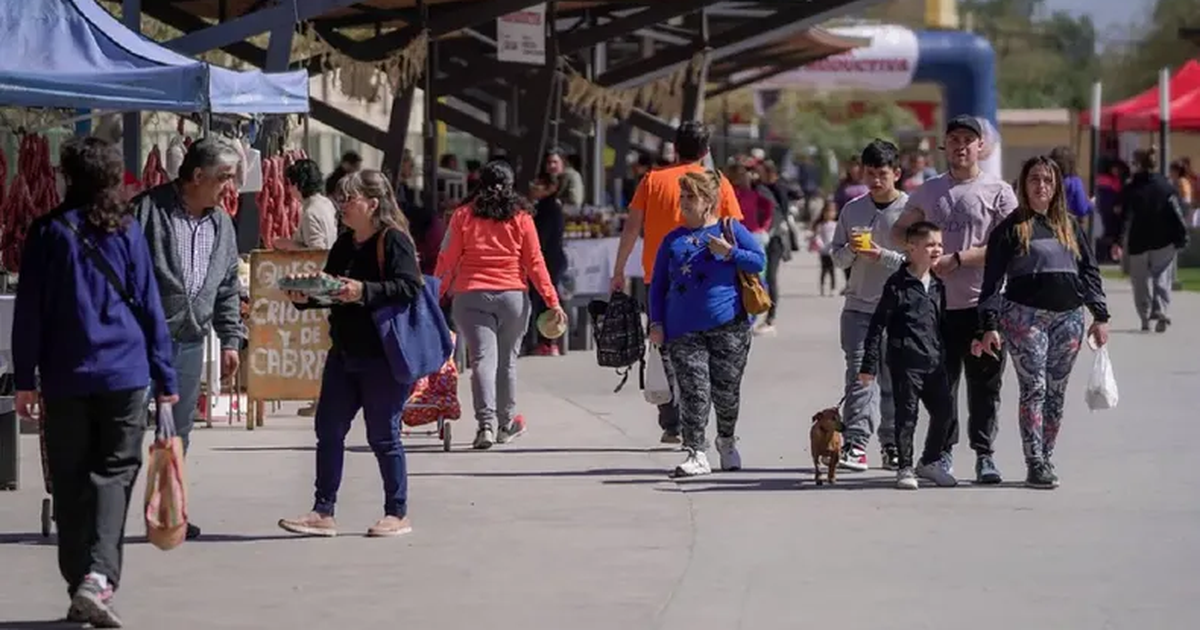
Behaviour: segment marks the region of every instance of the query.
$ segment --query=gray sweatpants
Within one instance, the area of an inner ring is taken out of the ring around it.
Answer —
[[[843,310],[840,321],[840,339],[845,361],[845,396],[843,418],[847,446],[866,448],[877,425],[880,445],[895,445],[894,405],[892,398],[890,371],[886,368],[884,348],[880,348],[881,353],[879,374],[877,379],[869,385],[863,385],[858,378],[864,351],[864,344],[872,314]],[[886,347],[886,339],[880,343]]]
[[[1129,270],[1136,310],[1143,322],[1153,318],[1167,318],[1172,289],[1174,261],[1178,250],[1173,245],[1129,256]]]
[[[506,427],[516,415],[516,366],[522,340],[527,330],[531,309],[531,302],[525,290],[505,291],[468,291],[454,297],[452,311],[457,329],[465,338],[472,367],[471,382],[475,416],[480,428]]]

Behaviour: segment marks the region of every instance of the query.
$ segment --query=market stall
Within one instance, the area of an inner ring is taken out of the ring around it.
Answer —
[[[306,113],[309,109],[307,72],[270,73],[228,70],[175,53],[126,28],[94,0],[41,0],[37,2],[0,2],[0,106],[12,107],[102,110],[107,113],[149,111],[201,114],[205,134],[211,115],[283,114]],[[20,150],[11,184],[4,190],[5,177],[0,177],[0,217],[5,285],[10,274],[19,274],[19,255],[29,223],[58,204],[57,184],[47,141],[36,133],[43,130],[20,127],[3,130],[20,137]],[[150,184],[162,177],[162,157],[153,151],[142,177]],[[7,341],[12,335],[10,318],[0,318],[0,337]],[[8,165],[0,153],[0,175],[7,175]],[[0,416],[11,408],[11,398],[0,404]]]

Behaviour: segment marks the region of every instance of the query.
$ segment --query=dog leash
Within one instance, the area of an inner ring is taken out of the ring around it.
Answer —
[[[843,396],[832,408],[836,409],[841,408],[846,398],[846,395],[843,395]],[[812,425],[816,425],[816,420],[812,421]]]

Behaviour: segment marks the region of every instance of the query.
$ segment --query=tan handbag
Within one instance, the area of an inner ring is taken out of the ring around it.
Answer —
[[[756,316],[765,313],[770,309],[772,302],[767,291],[759,275],[738,270],[737,273],[740,297],[744,308],[749,315]],[[737,242],[733,231],[731,218],[723,218],[722,223],[722,230],[727,240],[736,247]]]

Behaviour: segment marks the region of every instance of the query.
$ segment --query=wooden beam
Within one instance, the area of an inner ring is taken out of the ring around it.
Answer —
[[[768,79],[803,66],[826,56],[819,54],[809,54],[778,61],[775,65],[758,69],[742,79],[728,82],[714,89],[708,91],[707,98],[714,98]]]
[[[632,126],[641,129],[658,137],[664,141],[671,142],[675,140],[676,128],[668,122],[640,108],[635,108],[631,112],[626,121]]]
[[[166,42],[166,46],[182,54],[192,56],[223,47],[274,29],[283,24],[293,25],[353,4],[356,0],[306,0],[302,2],[282,2],[273,7],[250,12],[238,18],[222,23],[191,31],[182,36]]]
[[[401,163],[405,149],[412,112],[415,99],[415,84],[405,89],[398,90],[394,96],[390,116],[386,142],[383,148],[384,154],[381,171],[390,176],[393,182],[398,182]]]
[[[387,145],[387,132],[369,123],[336,108],[319,99],[310,97],[310,115],[315,119],[351,137],[371,146],[381,149],[385,149]]]
[[[751,20],[714,34],[709,41],[713,61],[718,61],[762,46],[808,29],[832,17],[850,12],[876,3],[880,0],[811,0],[803,3],[789,3],[768,16]],[[597,83],[606,87],[627,87],[650,81],[668,74],[677,67],[687,63],[696,53],[705,50],[701,44],[693,43],[686,46],[671,47],[648,58],[622,64],[610,69],[598,78]]]
[[[700,10],[709,5],[715,4],[720,0],[678,0],[674,2],[662,2],[651,5],[629,16],[612,20],[604,24],[591,27],[563,39],[559,54],[568,55],[585,50],[599,44],[669,20],[673,18]]]
[[[535,0],[489,0],[473,4],[466,10],[456,6],[454,11],[439,12],[429,17],[428,24],[429,36],[435,39],[465,28],[492,21],[500,17],[542,3]],[[397,50],[406,46],[418,37],[425,29],[418,22],[363,41],[351,40],[326,27],[318,26],[318,32],[331,44],[340,49],[344,54],[361,61],[381,61]]]
[[[434,101],[433,106],[433,115],[435,119],[486,142],[503,148],[511,154],[515,154],[523,143],[522,138],[503,130],[494,127],[487,122],[479,119],[446,102]]]

